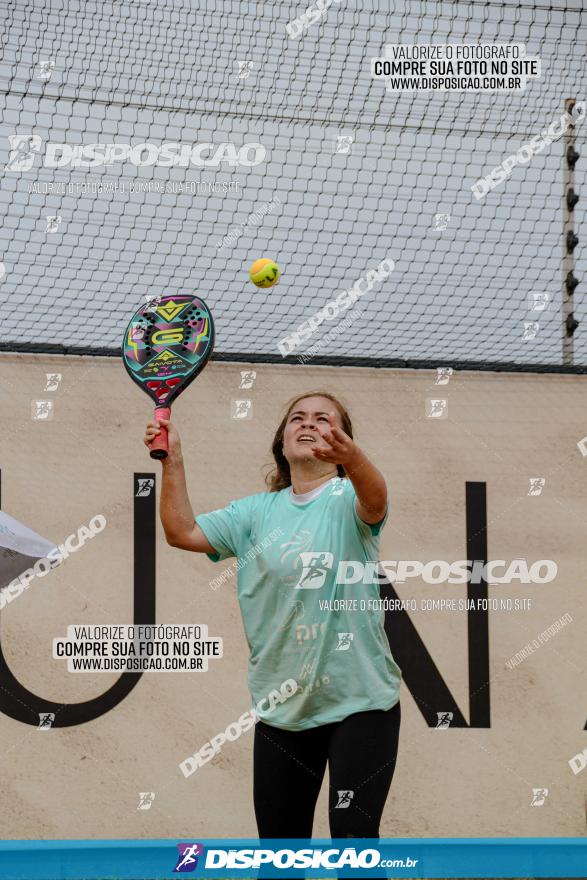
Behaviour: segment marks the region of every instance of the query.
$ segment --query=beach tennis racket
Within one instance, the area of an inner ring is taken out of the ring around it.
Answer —
[[[214,323],[209,309],[201,298],[187,294],[160,296],[144,304],[132,317],[125,333],[122,349],[123,362],[129,375],[155,403],[154,418],[170,420],[170,405],[199,374],[207,364],[213,349],[214,339]],[[160,426],[160,432],[149,446],[151,458],[164,459],[168,453],[168,434],[164,426]]]

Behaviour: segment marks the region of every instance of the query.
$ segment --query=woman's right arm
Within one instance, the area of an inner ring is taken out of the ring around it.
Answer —
[[[216,553],[215,549],[210,545],[203,532],[195,521],[188,495],[179,433],[170,421],[163,419],[148,422],[144,439],[146,446],[160,433],[159,423],[168,429],[168,457],[162,460],[162,485],[160,503],[160,516],[168,545],[182,549],[204,553]]]

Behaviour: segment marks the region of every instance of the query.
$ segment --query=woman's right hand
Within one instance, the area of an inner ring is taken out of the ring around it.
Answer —
[[[147,423],[144,438],[144,442],[147,447],[161,432],[160,425],[166,428],[168,433],[168,455],[167,459],[162,459],[163,462],[176,459],[181,458],[181,443],[179,433],[173,424],[167,419],[160,418],[156,421],[152,420]]]

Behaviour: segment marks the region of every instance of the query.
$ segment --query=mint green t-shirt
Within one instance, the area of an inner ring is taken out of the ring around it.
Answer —
[[[270,725],[290,730],[301,730],[341,720],[358,711],[390,708],[398,702],[401,671],[393,659],[384,627],[384,610],[353,610],[348,603],[380,598],[378,583],[336,583],[339,561],[379,562],[379,533],[388,516],[374,526],[361,521],[355,509],[356,493],[350,480],[333,477],[317,497],[300,505],[291,500],[291,488],[248,496],[231,502],[227,507],[197,516],[196,521],[216,553],[207,555],[214,562],[237,556],[237,592],[249,653],[248,686],[259,718]],[[292,679],[298,684],[297,692],[280,702],[266,700],[271,691],[280,691],[284,682]]]

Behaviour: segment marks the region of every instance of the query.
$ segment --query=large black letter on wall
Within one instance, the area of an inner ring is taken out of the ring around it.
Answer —
[[[7,664],[3,653],[0,637],[0,711],[14,719],[38,727],[40,714],[54,713],[55,717],[50,728],[73,726],[84,723],[99,717],[119,704],[138,683],[143,673],[122,673],[118,680],[103,694],[85,702],[66,704],[56,703],[38,696],[27,689],[16,679]],[[134,520],[134,624],[155,624],[155,525],[156,491],[155,474],[134,473],[133,482]],[[149,494],[143,494],[144,481],[152,481]],[[75,622],[63,620],[64,632],[67,625]],[[33,579],[30,589],[36,588]]]
[[[468,724],[435,663],[406,611],[386,611],[385,615],[385,627],[392,653],[402,671],[404,680],[430,728],[438,726],[438,713],[453,712],[450,727],[490,728],[490,704],[488,610],[467,610],[468,636],[468,671],[470,720]],[[466,535],[467,559],[487,561],[487,531],[486,484],[481,482],[466,482]],[[487,598],[487,584],[483,581],[478,584],[468,584],[467,599]],[[399,599],[392,584],[388,583],[381,586],[381,598]]]

